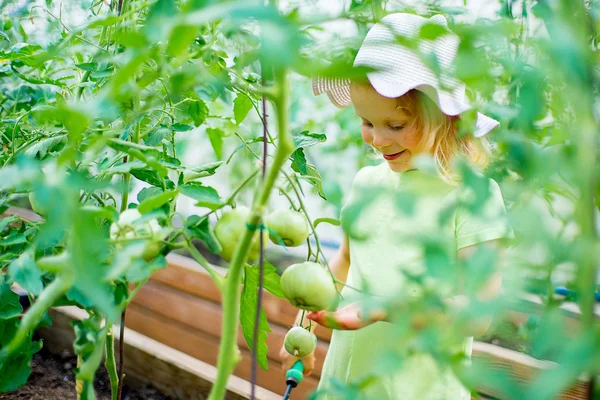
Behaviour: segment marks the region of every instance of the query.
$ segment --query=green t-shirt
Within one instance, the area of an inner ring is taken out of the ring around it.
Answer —
[[[403,271],[418,275],[426,271],[423,239],[438,246],[447,246],[448,253],[456,255],[458,249],[491,240],[512,237],[501,192],[496,182],[485,178],[479,180],[489,185],[487,189],[479,187],[479,193],[464,189],[459,185],[449,185],[437,176],[415,170],[399,173],[394,172],[384,163],[377,166],[362,168],[354,180],[350,195],[341,212],[342,223],[350,232],[350,267],[346,286],[342,291],[345,300],[342,305],[350,303],[355,293],[351,288],[368,288],[370,294],[386,296],[418,290],[416,286],[409,284]],[[375,376],[365,388],[350,396],[354,399],[447,400],[470,400],[470,394],[449,371],[442,371],[430,355],[417,352],[402,360],[402,368],[388,374],[390,363],[399,363],[390,350],[402,345],[396,325],[386,322],[378,322],[356,331],[334,330],[322,372],[319,389],[333,389],[336,382],[350,384],[362,381],[369,376]],[[483,194],[487,198],[476,215],[464,207],[455,207],[458,201],[472,199]],[[467,355],[471,352],[472,338],[466,338],[462,346]],[[322,393],[317,399],[337,400],[345,397]]]

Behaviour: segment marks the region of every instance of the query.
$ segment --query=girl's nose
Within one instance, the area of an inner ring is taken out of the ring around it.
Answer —
[[[373,131],[373,136],[372,145],[378,149],[381,149],[387,147],[392,144],[392,142],[390,138],[384,133],[380,131],[376,130]]]

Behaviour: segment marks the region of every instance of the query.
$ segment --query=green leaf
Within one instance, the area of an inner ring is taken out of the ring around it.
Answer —
[[[174,198],[179,194],[178,190],[171,191],[166,191],[148,198],[142,201],[138,207],[140,213],[144,214],[155,209],[160,207]]]
[[[128,173],[133,169],[141,169],[147,165],[139,160],[134,160],[132,161],[115,165],[109,168],[106,172],[109,175],[120,173],[125,174],[123,173]]]
[[[308,131],[303,131],[293,135],[293,139],[295,144],[296,149],[300,148],[304,148],[313,146],[319,143],[325,142],[327,138],[325,134],[321,134],[311,133]]]
[[[93,306],[106,315],[109,320],[115,320],[117,312],[111,292],[111,287],[105,278],[107,262],[106,261],[110,255],[110,249],[105,230],[96,222],[94,216],[80,211],[74,203],[67,204],[73,219],[67,250],[71,255],[72,264],[76,273],[75,286]]]
[[[240,321],[243,334],[250,349],[252,349],[253,344],[255,320],[255,315],[258,304],[259,266],[246,266],[245,271],[244,284],[242,292],[240,308]],[[268,332],[271,332],[268,323],[264,309],[261,308],[260,312],[256,353],[258,363],[264,370],[268,370],[268,362],[267,357],[268,347],[266,343]]]
[[[335,226],[340,226],[341,222],[339,220],[332,218],[317,218],[319,219],[314,220],[313,224],[315,228],[321,223],[328,223]]]
[[[30,252],[28,251],[22,253],[20,257],[12,262],[9,266],[8,271],[9,276],[26,290],[30,293],[36,296],[43,290],[43,284],[41,278],[41,274]]]
[[[34,354],[38,352],[42,346],[41,341],[31,342],[30,339],[7,359],[0,361],[0,389],[0,393],[10,392],[18,388],[26,383],[31,373],[31,360]],[[18,327],[18,319],[11,319],[9,320],[0,320],[0,343],[7,343],[14,335]]]
[[[224,134],[222,130],[217,128],[206,128],[206,132],[208,135],[212,146],[218,159],[221,160],[222,156],[223,138]]]
[[[308,175],[307,162],[304,152],[302,148],[299,148],[294,151],[290,157],[292,161],[292,169],[297,172],[303,175]]]
[[[84,63],[76,64],[76,67],[82,70],[87,71],[93,71],[97,69],[97,66],[98,64],[94,62],[89,62],[91,63]]]
[[[24,155],[25,154],[29,156],[34,157],[44,158],[48,152],[52,150],[59,145],[67,143],[67,135],[59,135],[40,140],[35,142],[24,151]]]
[[[7,247],[12,246],[18,244],[23,244],[28,242],[27,238],[25,234],[16,231],[12,231],[14,232],[6,238],[4,240],[0,241],[0,247]]]
[[[7,319],[15,317],[19,315],[23,310],[21,305],[19,301],[19,296],[10,289],[10,285],[6,283],[4,277],[0,276],[0,319]]]
[[[191,126],[186,124],[176,123],[171,126],[171,129],[177,132],[184,132],[192,130],[194,128]]]
[[[209,111],[208,107],[204,101],[200,99],[196,99],[188,103],[188,113],[194,122],[194,125],[197,127],[201,125],[206,119],[208,115]]]
[[[163,192],[162,188],[156,187],[147,187],[145,188],[144,188],[138,193],[137,198],[138,202],[141,203],[147,199],[161,194]]]
[[[156,171],[149,170],[135,169],[131,169],[130,172],[134,177],[140,180],[148,183],[154,186],[158,187],[162,187],[162,182],[159,176]]]
[[[238,93],[234,101],[234,115],[237,125],[241,124],[246,117],[253,106],[252,101],[246,94]]]
[[[169,133],[168,129],[167,129],[163,127],[160,127],[150,132],[146,138],[144,139],[144,143],[148,146],[156,146],[160,144],[166,137]]]
[[[171,34],[167,48],[167,53],[172,57],[176,57],[186,50],[189,46],[194,40],[197,35],[198,30],[198,26],[176,26],[171,33]]]
[[[286,298],[281,289],[280,281],[280,277],[277,273],[277,268],[267,261],[265,259],[264,264],[264,273],[263,284],[264,288],[270,293],[280,298]]]
[[[199,167],[189,168],[184,169],[183,174],[184,172],[184,183],[187,183],[188,181],[203,177],[215,175],[216,171],[223,163],[222,161],[206,164]]]
[[[213,188],[209,186],[204,186],[200,183],[196,182],[190,182],[179,187],[182,194],[195,200],[197,200],[196,206],[205,207],[209,208],[213,210],[218,208],[222,203],[222,201],[217,191]]]
[[[191,237],[203,241],[211,253],[217,254],[221,253],[222,249],[221,245],[210,227],[208,217],[202,218],[196,215],[192,215],[186,220],[185,227],[186,234]]]
[[[108,146],[116,150],[124,152],[130,154],[136,155],[135,150],[141,155],[135,158],[144,157],[144,154],[150,155],[156,158],[160,155],[156,148],[149,146],[118,139],[109,139]]]
[[[126,274],[126,278],[128,282],[142,282],[149,278],[154,272],[160,269],[163,269],[167,267],[167,262],[164,256],[159,255],[150,262],[146,262],[145,260],[139,258],[134,261],[127,270]]]
[[[245,143],[241,144],[237,147],[234,150],[228,158],[226,162],[226,164],[228,164],[236,153],[244,148],[248,145],[254,143],[263,141],[263,136],[259,136],[252,139],[245,141]]]
[[[145,35],[147,36],[150,41],[157,42],[162,40],[166,41],[173,24],[172,20],[175,15],[177,15],[177,9],[174,1],[170,0],[159,0],[150,7],[146,18],[145,25],[142,30]]]
[[[315,186],[320,197],[327,201],[327,199],[324,193],[323,188],[322,178],[316,167],[310,164],[307,164],[307,174],[308,180],[311,184]]]

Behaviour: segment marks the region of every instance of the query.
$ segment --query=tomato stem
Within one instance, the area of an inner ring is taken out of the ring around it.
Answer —
[[[119,382],[118,377],[116,373],[116,369],[115,352],[114,343],[113,326],[111,325],[108,329],[106,339],[106,355],[105,366],[109,375],[109,379],[111,388],[111,396],[112,400],[117,400],[118,382]]]
[[[272,100],[276,110],[278,129],[278,144],[273,161],[266,178],[258,194],[255,198],[250,216],[247,222],[247,229],[238,244],[225,281],[222,294],[223,298],[223,308],[222,335],[217,364],[217,376],[209,396],[209,400],[222,400],[225,396],[228,379],[241,358],[237,344],[239,317],[240,292],[239,288],[243,266],[247,258],[251,243],[257,231],[251,227],[260,226],[263,214],[273,187],[283,164],[287,161],[293,150],[293,141],[288,129],[289,89],[289,84],[286,70],[282,69],[275,72],[275,79],[276,95]]]

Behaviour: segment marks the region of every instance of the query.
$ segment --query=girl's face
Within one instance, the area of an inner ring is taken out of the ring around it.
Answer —
[[[364,141],[382,154],[391,169],[396,172],[403,172],[412,168],[412,159],[424,150],[418,148],[422,134],[417,132],[412,119],[401,109],[397,109],[397,99],[380,96],[369,84],[351,84],[351,97],[356,113],[362,120],[362,137]]]

